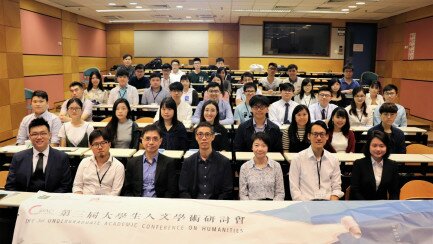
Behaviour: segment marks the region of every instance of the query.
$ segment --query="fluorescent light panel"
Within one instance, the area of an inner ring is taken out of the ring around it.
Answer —
[[[153,22],[153,20],[110,20],[109,23],[140,23]]]
[[[234,9],[236,10],[232,10],[232,12],[251,12],[268,13],[289,13],[293,11],[289,10],[274,10],[258,9]]]

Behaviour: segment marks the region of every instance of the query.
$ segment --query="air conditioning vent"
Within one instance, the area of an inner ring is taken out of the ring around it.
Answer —
[[[153,18],[170,18],[173,16],[169,15],[166,15],[160,14],[158,15],[152,15]]]
[[[279,10],[290,10],[294,8],[293,6],[285,6],[279,5],[281,6],[276,6],[272,9]]]
[[[207,14],[203,14],[201,15],[197,15],[198,18],[203,19],[212,19],[216,17],[215,15]]]
[[[62,6],[66,8],[83,7],[84,7],[84,6],[78,3],[68,0],[48,0],[51,2],[57,5]]]
[[[124,18],[120,16],[102,16],[107,20],[119,20]]]
[[[169,7],[166,3],[165,5],[148,5],[149,8],[156,9],[169,9]]]

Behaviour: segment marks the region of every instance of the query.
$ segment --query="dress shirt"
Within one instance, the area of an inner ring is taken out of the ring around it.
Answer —
[[[190,128],[191,126],[192,111],[192,107],[187,103],[183,101],[181,101],[179,105],[177,107],[177,119],[184,124],[185,128]],[[159,120],[160,109],[159,107],[153,121],[155,122]]]
[[[351,126],[372,126],[373,124],[373,111],[372,111],[370,106],[368,105],[367,104],[366,111],[367,115],[364,115],[362,109],[357,109],[357,114],[351,114],[350,109],[351,111],[351,105],[350,105],[345,108],[349,116],[349,121]]]
[[[376,103],[378,104],[373,106],[379,106],[383,104],[384,102],[383,96],[379,94],[377,94]],[[365,103],[368,105],[373,105],[372,102],[371,95],[372,94],[368,93],[366,95]]]
[[[299,94],[299,93],[301,89],[302,81],[305,79],[303,78],[302,78],[298,76],[297,77],[295,81],[292,81],[289,77],[283,80],[282,83],[290,83],[294,86],[295,90],[294,89],[294,94]]]
[[[310,105],[309,108],[311,120],[312,123],[318,120],[322,120],[322,115],[321,113],[324,108],[325,110],[325,120],[330,120],[333,110],[338,107],[337,105],[329,103],[327,107],[323,108],[318,101],[317,103]]]
[[[284,119],[285,115],[286,105],[284,104],[288,103],[282,99],[281,99],[269,105],[269,119],[274,123],[279,126],[283,125],[284,123]],[[293,111],[298,104],[299,106],[299,104],[291,100],[289,102],[288,100],[289,106],[288,113],[288,117],[289,124],[291,123],[292,115]]]
[[[310,145],[310,147],[302,151],[291,161],[289,175],[290,189],[292,200],[299,201],[311,200],[315,198],[315,192],[319,192],[318,162]],[[328,200],[332,194],[341,198],[344,194],[341,190],[341,179],[340,162],[328,151],[324,150],[321,161],[321,167],[319,167],[320,175],[320,190],[324,190],[324,191]]]
[[[92,118],[93,104],[91,100],[83,98],[85,99],[80,101],[83,103],[82,114],[87,114],[88,116],[86,120],[88,122],[92,122]],[[67,114],[67,106],[66,106],[69,99],[67,100],[65,100],[61,107],[60,115],[61,114]]]
[[[45,119],[48,123],[50,128],[51,136],[51,143],[54,144],[59,144],[60,140],[58,136],[58,134],[62,125],[62,123],[59,117],[52,113],[47,110],[39,116],[36,116],[35,113],[30,114],[24,117],[21,122],[20,125],[17,137],[17,142],[15,142],[19,145],[24,145],[25,141],[29,139],[29,126],[30,122],[37,118],[41,118]]]
[[[245,122],[245,121],[250,119],[252,117],[251,108],[251,107],[244,102],[235,107],[234,118],[235,121],[239,121],[241,123]]]
[[[223,125],[230,125],[234,123],[233,115],[231,106],[227,101],[219,100],[218,102],[219,112],[219,116],[220,124]],[[201,112],[204,101],[201,101],[197,106],[194,114],[192,118],[192,123],[197,125],[200,121]]]
[[[170,79],[171,83],[177,82],[181,82],[180,81],[181,76],[185,74],[183,71],[179,70],[177,71],[179,72],[175,73],[174,74],[173,69],[170,74]]]
[[[146,89],[145,89],[141,100],[141,104],[145,105],[154,104],[161,104],[162,100],[165,98],[170,96],[169,91],[161,87],[160,88],[159,92],[154,92],[151,87]]]
[[[45,174],[45,171],[48,160],[50,146],[49,145],[46,149],[41,152],[37,151],[34,147],[33,150],[32,165],[33,165],[32,169],[32,173],[34,173],[37,165],[37,163],[39,159],[39,153],[43,153],[43,171]]]
[[[268,124],[268,119],[265,120],[263,127],[258,127],[256,122],[254,118],[254,117],[252,118],[253,126],[255,133],[260,132],[264,132]]]
[[[125,94],[123,98],[124,98],[128,101],[131,106],[139,104],[139,97],[137,89],[133,86],[129,85],[127,85],[126,90],[126,96]],[[114,104],[117,99],[121,98],[120,93],[120,86],[117,86],[111,90],[110,93],[108,101],[108,104],[112,105],[113,104]]]
[[[109,157],[108,161],[104,163],[101,167],[98,167],[97,162],[94,156],[90,156],[82,160],[78,167],[76,175],[74,180],[72,193],[81,192],[84,194],[97,195],[119,195],[123,186],[124,179],[125,175],[125,170],[123,164],[115,158],[111,156]]]
[[[268,80],[268,77],[262,77],[259,81],[259,83],[261,83],[263,88],[266,90],[271,90],[275,91],[278,90],[279,86],[282,80],[276,77],[275,77],[272,83],[271,84]]]
[[[395,104],[397,107],[398,108],[397,115],[393,124],[394,126],[399,127],[406,127],[407,125],[407,119],[406,115],[405,108],[399,104]],[[374,111],[373,116],[373,125],[377,125],[381,123],[380,114],[379,110],[381,106],[377,106]]]
[[[165,77],[161,77],[161,87],[166,90],[169,91],[169,85],[174,82],[171,81],[170,75],[168,78],[168,79],[163,78]]]
[[[317,103],[317,99],[315,95],[314,94],[306,95],[305,96],[305,93],[301,100],[299,93],[298,95],[295,96],[294,101],[298,103],[298,104],[302,104],[307,106],[308,107],[313,104],[316,103]]]
[[[194,88],[189,88],[187,92],[183,92],[181,99],[183,101],[184,101],[189,104],[193,106],[195,106],[197,105],[199,100],[197,90],[196,92]]]
[[[243,87],[239,87],[236,91],[236,98],[234,99],[238,100],[245,101],[246,99],[244,92]],[[262,94],[261,90],[257,89],[256,94],[257,95],[262,95]]]
[[[352,81],[349,85],[345,79],[346,78],[342,78],[338,81],[340,81],[341,89],[341,91],[343,91],[351,89],[353,90],[355,88],[360,86],[359,82],[355,79],[352,79]]]
[[[142,196],[145,197],[156,197],[155,188],[155,176],[157,164],[158,157],[158,153],[153,159],[152,157],[152,164],[150,164],[148,159],[145,157],[143,157],[143,192]]]
[[[376,190],[377,190],[381,182],[382,175],[383,169],[383,158],[380,162],[376,162],[371,156],[372,167],[373,165],[374,178],[375,176]]]
[[[197,183],[198,181],[198,190],[197,199],[210,199],[210,198],[212,194],[212,188],[210,180],[211,175],[210,174],[213,164],[212,160],[204,160],[199,157],[198,162],[198,172],[197,179],[198,177]]]
[[[276,200],[283,201],[285,196],[283,176],[281,167],[279,163],[273,160],[269,159],[265,168],[260,169],[255,166],[254,159],[251,159],[243,164],[240,169],[239,182],[239,194],[240,200],[250,200],[271,199]]]
[[[108,97],[108,93],[110,93],[106,90],[102,90],[98,88],[94,89],[91,89],[89,92],[87,89],[84,91],[84,95],[85,99],[91,100],[93,104],[103,104],[107,103]]]

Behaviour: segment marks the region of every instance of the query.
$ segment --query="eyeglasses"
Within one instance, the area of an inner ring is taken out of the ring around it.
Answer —
[[[204,138],[209,138],[214,134],[212,133],[207,132],[205,133],[200,132],[195,134],[197,135],[196,136],[200,138],[206,137]]]
[[[160,137],[144,137],[143,140],[147,142],[153,141],[154,142],[158,142],[160,139]]]
[[[329,94],[319,94],[320,97],[325,98],[332,96]]]
[[[356,95],[355,98],[365,98],[365,95]]]
[[[268,107],[264,105],[256,105],[252,107],[252,109],[259,110],[263,110]]]
[[[73,112],[79,111],[82,109],[80,108],[76,107],[78,108],[69,107],[68,110],[69,111],[75,111]]]
[[[103,147],[109,143],[108,141],[104,141],[97,143],[93,143],[91,146],[91,147],[97,149],[95,148]]]
[[[216,94],[220,92],[220,90],[208,90],[209,93]]]
[[[381,114],[382,115],[385,117],[392,117],[396,115],[396,113],[390,113],[386,112]]]
[[[311,133],[311,136],[312,134],[314,138],[320,138],[318,137],[323,138],[326,136],[326,133],[322,132],[322,133],[313,132],[315,133]]]
[[[42,132],[40,133],[33,133],[29,134],[30,137],[35,138],[40,137],[38,136],[45,137],[46,137],[50,134],[46,132]]]
[[[390,96],[391,97],[396,95],[396,93],[394,92],[385,92],[384,95],[386,96]]]
[[[294,90],[281,90],[281,92],[290,93],[294,92],[292,91]]]
[[[244,91],[244,93],[255,93],[257,91],[253,90],[246,90],[248,91]]]

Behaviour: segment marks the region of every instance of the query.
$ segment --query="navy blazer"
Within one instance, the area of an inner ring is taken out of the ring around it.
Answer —
[[[72,179],[71,175],[68,155],[63,152],[50,147],[47,164],[45,170],[45,191],[50,192],[62,193],[71,192]],[[9,169],[9,173],[5,187],[6,190],[15,191],[28,191],[28,189],[33,172],[33,148],[31,148],[17,153],[13,156],[11,165]]]
[[[234,151],[247,152],[252,151],[252,141],[251,139],[253,134],[255,134],[255,131],[253,123],[253,117],[243,123],[239,125],[239,126],[236,132],[235,138],[233,143],[234,145]],[[267,120],[267,124],[264,131],[271,139],[270,146],[269,144],[268,151],[271,152],[282,152],[282,134],[280,128],[275,124],[268,119]]]
[[[391,129],[392,133],[389,137],[390,141],[389,149],[391,154],[405,154],[406,152],[405,136],[402,130],[392,125]],[[378,130],[385,133],[386,134],[382,125],[382,123],[379,124],[369,129],[367,134],[367,138],[370,138],[369,137],[374,130]]]
[[[158,157],[155,174],[155,191],[156,197],[161,198],[172,198],[176,197],[177,191],[177,184],[176,169],[175,160],[162,154],[159,154]],[[125,181],[123,186],[122,195],[127,196],[132,196],[141,197],[143,193],[143,159],[144,155],[136,157],[134,157],[128,160],[126,170],[125,177]]]
[[[376,184],[371,158],[362,158],[354,162],[352,173],[351,182],[350,199],[355,200],[384,200],[388,199],[388,194],[390,200],[398,200],[399,198],[400,189],[398,179],[398,166],[395,161],[388,159],[383,159],[383,169],[382,174],[381,181],[377,190],[376,189]]]

